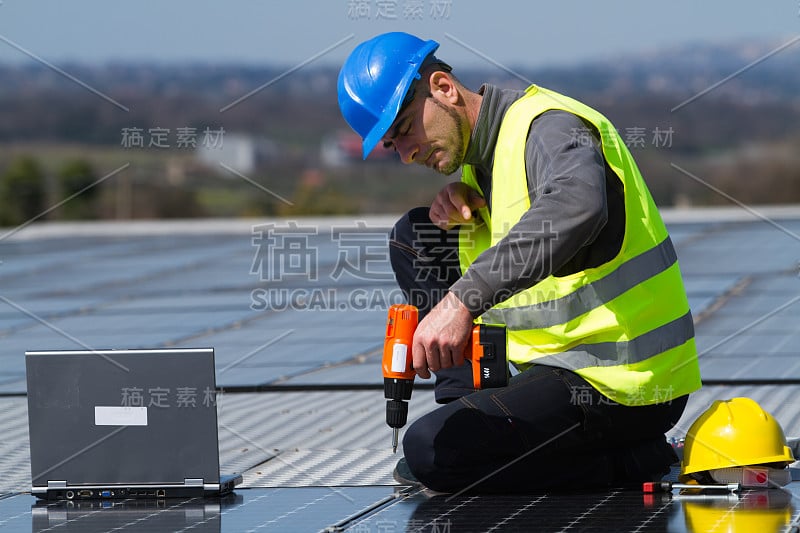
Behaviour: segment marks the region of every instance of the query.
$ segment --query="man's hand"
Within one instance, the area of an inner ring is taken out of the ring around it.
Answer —
[[[444,187],[437,195],[432,204],[429,213],[430,220],[440,229],[447,230],[464,223],[472,219],[472,210],[486,206],[486,201],[479,193],[462,182],[453,182]]]
[[[414,334],[412,351],[413,365],[416,372],[421,378],[426,379],[430,378],[430,372],[463,364],[464,360],[463,355],[473,327],[473,320],[471,314],[459,299],[450,292],[444,297],[419,324]]]

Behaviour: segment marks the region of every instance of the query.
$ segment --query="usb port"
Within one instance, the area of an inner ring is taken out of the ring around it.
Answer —
[[[101,491],[100,492],[100,496],[103,497],[110,497],[114,494],[109,490],[103,490]]]

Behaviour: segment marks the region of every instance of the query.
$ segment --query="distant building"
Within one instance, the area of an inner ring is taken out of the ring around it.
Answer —
[[[362,159],[362,142],[360,137],[352,131],[340,130],[332,134],[326,136],[323,140],[321,146],[321,160],[324,166],[331,167],[343,166],[355,162],[360,162]],[[383,161],[392,159],[394,156],[394,151],[383,147],[382,142],[378,144],[368,157],[368,161]]]
[[[279,150],[274,142],[264,138],[260,138],[245,134],[227,133],[215,143],[198,143],[196,151],[198,159],[209,166],[218,167],[222,164],[242,173],[252,172],[260,165],[276,157]]]

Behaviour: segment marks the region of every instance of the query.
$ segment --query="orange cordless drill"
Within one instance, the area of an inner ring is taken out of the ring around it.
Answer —
[[[382,363],[386,403],[386,422],[393,430],[392,448],[395,453],[398,443],[399,429],[405,426],[407,420],[408,406],[407,402],[411,397],[415,375],[412,365],[412,346],[413,336],[418,324],[418,311],[415,306],[403,304],[394,304],[389,308]],[[477,389],[504,387],[508,384],[508,369],[506,345],[506,332],[504,326],[480,324],[473,327],[471,343],[467,345],[464,357],[472,362],[473,386]]]

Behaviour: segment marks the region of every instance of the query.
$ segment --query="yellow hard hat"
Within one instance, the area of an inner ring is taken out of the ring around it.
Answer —
[[[681,466],[680,480],[686,482],[692,473],[731,467],[748,466],[771,463],[792,463],[794,459],[791,449],[787,445],[786,439],[781,427],[772,415],[764,410],[757,402],[749,398],[735,398],[728,400],[717,400],[690,427],[685,439],[683,460]]]

